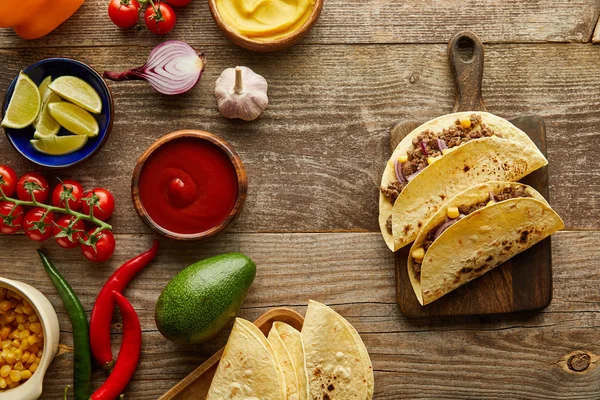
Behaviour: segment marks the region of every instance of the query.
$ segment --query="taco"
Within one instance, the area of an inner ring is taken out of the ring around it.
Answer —
[[[472,185],[491,180],[516,180],[547,164],[547,160],[527,135],[508,121],[495,115],[484,112],[460,112],[439,117],[419,126],[403,139],[394,151],[384,171],[381,182],[379,205],[379,225],[384,239],[391,250],[395,251],[413,241],[423,223],[429,217],[451,197]],[[451,163],[446,159],[455,156],[459,159]],[[477,142],[485,142],[481,147],[473,144]],[[464,148],[460,154],[454,152]]]
[[[283,322],[275,321],[273,325],[272,330],[276,331],[278,335],[289,354],[297,377],[299,393],[299,400],[308,400],[310,396],[308,385],[308,377],[305,365],[305,352],[302,340],[301,333],[293,327]]]
[[[267,337],[267,339],[271,345],[277,360],[283,372],[286,386],[286,400],[299,400],[300,391],[297,372],[291,354],[286,347],[274,324]]]
[[[374,383],[373,372],[371,362],[365,346],[355,329],[342,317],[330,308],[320,303],[310,300],[301,334],[306,353],[306,367],[308,374],[311,399],[351,400],[349,399],[368,400],[373,398]]]
[[[451,199],[428,220],[419,233],[411,248],[407,265],[409,278],[419,302],[423,305],[430,303],[462,285],[480,276],[559,230],[564,228],[563,221],[549,205],[542,195],[529,186],[519,183],[495,181],[474,186],[460,193]]]
[[[260,330],[252,323],[237,317],[213,379],[206,400],[233,399],[255,399],[286,400],[286,389],[284,375],[271,346]]]

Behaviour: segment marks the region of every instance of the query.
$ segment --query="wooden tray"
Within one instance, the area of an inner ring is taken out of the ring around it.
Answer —
[[[407,262],[410,246],[404,247],[395,254],[397,301],[403,314],[413,317],[423,317],[492,314],[537,310],[545,307],[551,302],[552,294],[551,238],[547,238],[541,242],[479,278],[461,287],[426,306],[421,306],[417,300],[409,280],[407,269]],[[454,111],[487,111],[481,93],[483,70],[483,44],[473,32],[465,31],[457,34],[450,40],[448,49],[450,65],[456,82],[456,99]],[[526,133],[546,156],[546,134],[544,122],[539,116],[522,116],[509,120]],[[532,173],[521,181],[533,187],[548,200],[548,169],[544,167]],[[392,151],[405,136],[422,123],[418,121],[399,121],[390,129],[390,144]],[[466,61],[461,58],[463,47],[472,47],[473,57]]]
[[[165,394],[158,399],[160,400],[198,400],[205,399],[207,395],[214,375],[224,349],[222,348],[205,362],[197,368]],[[254,323],[266,336],[275,321],[279,321],[284,322],[301,331],[304,320],[302,315],[291,309],[285,308],[276,308],[268,311],[257,319]]]

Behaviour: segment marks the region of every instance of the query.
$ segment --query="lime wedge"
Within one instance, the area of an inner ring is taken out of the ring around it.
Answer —
[[[50,90],[48,86],[51,81],[51,77],[46,77],[39,87],[40,93],[42,97],[41,108],[39,115],[33,125],[36,129],[34,134],[34,138],[39,139],[44,137],[56,135],[60,130],[60,126],[56,120],[51,116],[47,107],[48,103],[61,101],[60,97]]]
[[[37,85],[25,74],[21,71],[17,80],[13,94],[1,124],[4,127],[18,129],[24,128],[32,124],[36,119],[39,113],[41,104],[40,94]]]
[[[69,154],[82,148],[88,142],[88,137],[83,135],[71,135],[67,136],[52,136],[37,140],[29,140],[35,150],[48,155],[52,155],[56,156]]]
[[[97,114],[102,111],[102,102],[99,95],[93,88],[93,87],[83,80],[73,76],[63,76],[56,79],[50,83],[49,88],[59,96],[73,103],[90,112]]]
[[[99,125],[95,118],[89,113],[75,104],[64,102],[52,102],[47,106],[51,116],[62,126],[69,131],[78,135],[85,135],[91,137],[97,136],[99,132]]]
[[[52,77],[51,76],[47,76],[40,84],[38,87],[39,92],[42,97],[42,99],[45,93],[48,88],[48,86],[51,82],[52,81]]]

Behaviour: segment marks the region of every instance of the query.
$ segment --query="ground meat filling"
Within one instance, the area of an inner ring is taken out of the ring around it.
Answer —
[[[509,187],[497,193],[493,193],[494,201],[499,202],[515,198],[531,197],[531,194],[527,192],[525,188],[521,187]],[[460,214],[466,216],[484,207],[489,203],[490,199],[484,201],[473,205],[464,205],[458,207]],[[448,221],[444,220],[429,231],[425,240],[424,241],[422,246],[426,252],[436,238],[435,235],[440,227]],[[415,276],[420,279],[421,264],[415,261],[414,266]]]
[[[483,123],[480,116],[476,114],[471,114],[468,120],[456,120],[453,126],[436,133],[431,130],[425,130],[412,140],[413,149],[408,150],[407,155],[408,160],[402,164],[402,172],[404,177],[408,177],[420,170],[428,166],[428,157],[437,157],[442,155],[442,151],[438,139],[443,140],[448,148],[452,148],[468,142],[468,141],[484,137],[496,136],[501,137],[501,135],[495,132],[489,127]],[[381,188],[382,193],[394,203],[399,194],[407,184],[395,180],[389,184],[387,188]]]
[[[389,234],[393,234],[392,225],[392,215],[390,215],[386,221],[386,228]]]

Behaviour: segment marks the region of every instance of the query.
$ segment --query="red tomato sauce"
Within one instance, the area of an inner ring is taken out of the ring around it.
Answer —
[[[174,233],[189,234],[204,232],[219,225],[228,217],[236,202],[238,184],[236,171],[229,157],[217,146],[205,140],[190,138],[182,138],[173,140],[163,145],[148,157],[141,171],[139,181],[139,193],[141,202],[152,220],[162,227]]]

